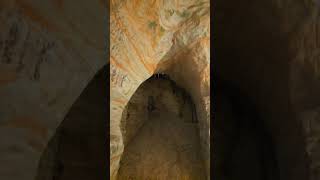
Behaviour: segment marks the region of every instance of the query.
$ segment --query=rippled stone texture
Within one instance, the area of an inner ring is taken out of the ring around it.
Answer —
[[[210,124],[209,115],[209,99],[210,95],[209,88],[209,79],[210,45],[209,41],[210,37],[210,2],[207,0],[203,1],[193,0],[181,0],[173,1],[167,0],[163,1],[159,0],[150,1],[146,0],[135,0],[131,1],[127,0],[112,0],[110,7],[111,16],[110,29],[111,33],[110,46],[111,100],[111,105],[110,109],[111,113],[110,132],[111,136],[110,149],[110,154],[111,158],[110,163],[111,178],[115,180],[124,148],[123,134],[121,132],[121,120],[124,108],[127,104],[129,100],[139,86],[154,73],[163,73],[167,74],[180,86],[188,91],[195,103],[199,120],[201,153],[206,162],[207,177],[209,177],[210,151],[210,137],[209,130]]]

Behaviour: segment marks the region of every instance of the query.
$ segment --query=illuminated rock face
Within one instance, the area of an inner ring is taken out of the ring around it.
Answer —
[[[110,6],[111,17],[110,24],[111,37],[110,42],[110,65],[111,91],[110,108],[111,116],[110,133],[111,137],[110,142],[110,166],[111,178],[115,180],[119,168],[119,164],[125,147],[124,142],[123,135],[121,131],[121,120],[123,111],[129,100],[139,86],[154,73],[164,73],[168,75],[181,87],[187,90],[194,101],[197,111],[199,122],[200,147],[202,156],[205,161],[206,172],[209,179],[210,145],[210,138],[209,129],[210,125],[209,86],[210,41],[210,5],[209,1],[188,0],[166,1],[157,0],[153,1],[142,0],[124,1],[119,1],[113,0]]]
[[[107,61],[105,57],[105,44],[104,40],[105,24],[103,20],[106,16],[106,8],[102,1],[94,0],[89,2],[84,0],[77,1],[76,6],[72,0],[59,1],[23,0],[19,1],[1,0],[0,5],[0,104],[0,130],[1,136],[0,149],[0,179],[31,180],[36,177],[39,159],[47,144],[71,106],[94,75]]]

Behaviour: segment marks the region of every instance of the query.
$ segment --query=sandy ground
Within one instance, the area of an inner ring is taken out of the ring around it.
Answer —
[[[161,111],[162,112],[156,111],[149,114],[149,118],[139,130],[137,134],[128,145],[125,149],[120,166],[118,179],[123,180],[130,179],[149,180],[153,179],[162,180],[202,180],[206,179],[204,165],[199,150],[199,137],[196,123],[186,122],[173,113]]]

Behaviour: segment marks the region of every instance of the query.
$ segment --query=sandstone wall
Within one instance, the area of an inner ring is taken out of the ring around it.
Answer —
[[[169,112],[177,116],[185,116],[184,120],[188,122],[192,122],[192,108],[193,108],[191,100],[181,94],[183,93],[181,89],[177,88],[174,82],[164,79],[150,78],[141,84],[130,100],[127,104],[123,112],[121,122],[121,129],[125,147],[139,131],[139,130],[148,119],[153,119],[149,116],[150,100],[152,97],[153,108],[159,112]]]
[[[121,117],[125,106],[140,84],[152,75],[156,70],[181,77],[185,76],[189,77],[189,71],[165,72],[170,66],[159,65],[163,62],[176,62],[180,58],[173,58],[185,54],[191,55],[188,65],[182,63],[175,66],[180,66],[186,69],[192,64],[195,66],[194,75],[201,78],[196,79],[197,89],[189,92],[196,103],[200,103],[195,98],[200,98],[200,87],[203,88],[201,91],[206,91],[206,106],[202,104],[198,107],[205,117],[201,117],[201,129],[209,123],[209,102],[208,98],[209,84],[209,52],[210,24],[209,9],[210,5],[209,1],[184,0],[172,1],[166,1],[156,0],[152,1],[146,0],[121,1],[113,0],[110,5],[111,19],[110,27],[111,35],[110,49],[111,97],[111,105],[110,109],[111,115],[110,133],[111,139],[110,146],[111,158],[110,162],[111,168],[111,179],[116,178],[122,153],[124,148],[123,137],[121,131]],[[203,129],[201,134],[204,154],[204,159],[209,160],[209,133],[208,129]],[[177,83],[188,92],[191,85],[182,81]],[[199,56],[197,53],[187,53],[192,50],[201,52]],[[197,66],[198,63],[204,63],[200,66]],[[201,103],[205,97],[201,97]],[[207,163],[207,169],[209,169],[209,163]],[[165,67],[160,70],[161,66]],[[206,73],[205,77],[202,73]]]
[[[108,106],[107,94],[105,92],[105,88],[107,87],[109,68],[108,66],[104,66],[94,77],[89,83],[74,103],[65,117],[58,127],[55,133],[51,138],[42,155],[39,161],[37,176],[35,180],[90,180],[94,180],[107,179],[109,175],[107,171],[106,172],[108,162],[107,159],[109,155],[107,152],[108,144],[106,140],[106,134],[108,134],[108,118],[106,106]]]
[[[290,79],[289,83],[291,88],[290,91],[291,102],[295,110],[299,120],[302,122],[306,139],[306,148],[310,161],[310,175],[312,180],[320,179],[320,143],[319,139],[320,133],[319,134],[320,126],[319,127],[320,119],[320,43],[319,45],[320,39],[319,35],[320,33],[320,28],[319,3],[310,1],[306,5],[305,10],[309,10],[299,23],[299,26],[292,32],[290,44],[290,51],[293,55],[292,61],[290,67]]]
[[[93,76],[107,62],[105,58],[105,43],[103,38],[106,27],[104,20],[106,16],[106,2],[95,0],[91,1],[79,0],[76,4],[70,0],[59,1],[25,0],[14,1],[10,0],[1,0],[0,5],[0,130],[1,135],[0,146],[0,167],[0,179],[20,179],[29,180],[34,179],[37,173],[38,162],[43,151],[49,140],[75,100]]]
[[[206,175],[204,166],[204,162],[200,152],[199,130],[197,121],[194,117],[195,110],[191,99],[185,90],[179,87],[172,81],[153,76],[141,84],[130,100],[126,107],[128,113],[123,115],[124,120],[122,123],[123,127],[122,133],[125,142],[124,151],[120,163],[120,168],[118,174],[118,179],[126,180],[131,178],[146,179],[206,179]],[[155,107],[151,109],[151,104]],[[153,102],[149,99],[153,98]]]

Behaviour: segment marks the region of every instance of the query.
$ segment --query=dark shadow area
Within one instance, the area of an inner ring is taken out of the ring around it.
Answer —
[[[270,134],[258,112],[255,105],[248,96],[247,96],[238,89],[227,83],[216,79],[215,82],[215,93],[214,102],[215,102],[213,127],[213,152],[212,156],[213,166],[213,179],[222,180],[245,180],[249,179],[256,180],[279,180],[279,171],[276,158],[274,143]]]
[[[108,179],[108,172],[107,163],[109,154],[107,152],[109,145],[107,138],[108,132],[107,107],[109,102],[107,93],[107,89],[109,82],[108,73],[109,75],[109,65],[106,65],[97,73],[84,90],[73,105],[49,142],[40,160],[38,171],[37,180],[95,180]]]
[[[271,157],[275,157],[275,161],[276,165],[267,165],[275,169],[274,173],[267,173],[269,168],[262,170],[250,170],[253,172],[258,171],[259,173],[253,178],[268,178],[259,174],[271,174],[272,178],[278,178],[282,180],[296,180],[309,179],[309,163],[306,151],[306,144],[301,122],[298,118],[294,108],[291,103],[290,74],[291,61],[296,55],[288,50],[291,45],[290,34],[284,28],[288,16],[277,5],[274,1],[252,1],[248,0],[233,2],[222,0],[217,0],[213,5],[213,43],[212,45],[213,49],[211,65],[213,66],[213,72],[211,73],[213,81],[213,95],[217,86],[221,93],[216,95],[218,101],[221,94],[226,98],[222,102],[226,101],[230,104],[232,111],[227,113],[222,113],[224,117],[218,117],[217,121],[214,114],[211,122],[219,121],[223,122],[225,118],[234,119],[230,122],[237,121],[244,122],[239,125],[234,125],[236,129],[240,127],[248,130],[252,142],[266,137],[273,141],[264,140],[263,144],[251,143],[256,145],[249,148],[248,152],[254,152],[256,157],[269,157],[262,155],[257,155],[262,153],[260,149],[265,146],[269,149],[273,149],[275,155],[269,151]],[[242,168],[248,170],[254,167],[249,163],[245,163],[250,159],[244,159],[236,162],[242,164]],[[291,1],[299,10],[303,4],[298,1]],[[221,84],[215,84],[217,76],[224,82]],[[217,116],[219,116],[219,102],[217,102]],[[227,124],[220,124],[227,129],[231,127]],[[232,159],[225,166],[232,166]],[[236,172],[227,172],[233,176],[237,173]],[[215,132],[215,126],[213,125],[212,131]],[[219,148],[213,145],[211,149]],[[274,175],[279,174],[279,177],[272,177]],[[223,172],[215,170],[218,174]],[[231,115],[236,117],[226,117]],[[243,118],[252,120],[242,120]],[[214,99],[211,103],[215,104]]]
[[[194,123],[198,123],[197,112],[197,110],[195,104],[190,95],[185,89],[179,86],[171,79],[169,75],[162,73],[158,73],[160,74],[154,74],[146,81],[158,80],[156,79],[166,80],[171,83],[170,84],[172,89],[172,93],[174,94],[177,92],[181,94],[183,99],[184,99],[184,104],[185,102],[189,103],[190,106],[192,111],[191,122]]]

